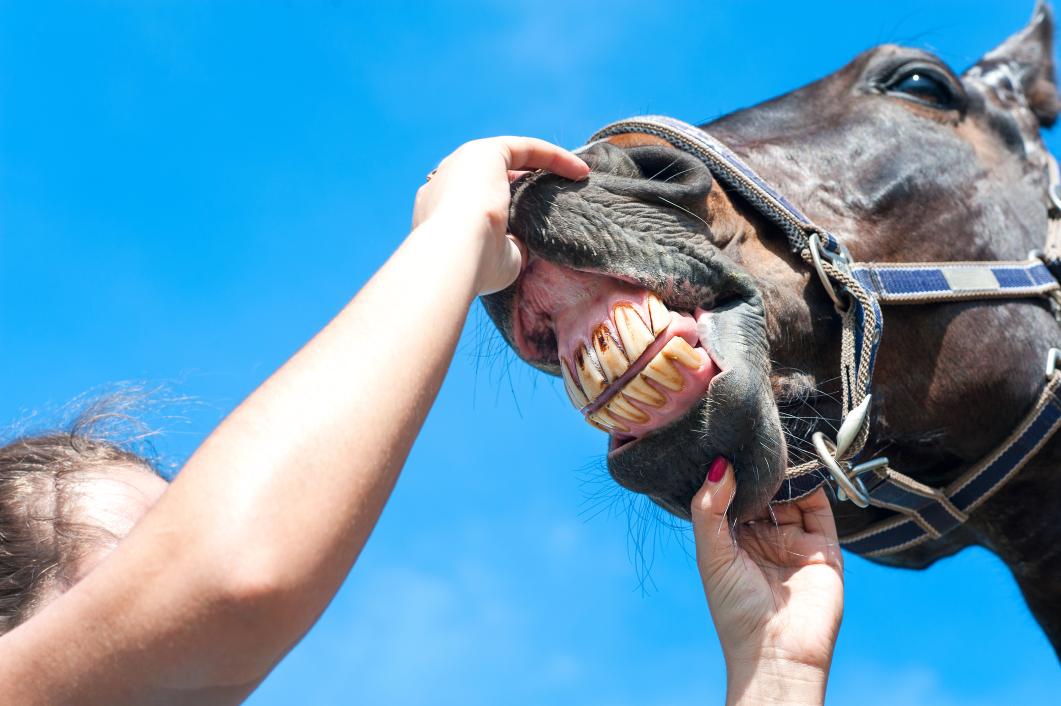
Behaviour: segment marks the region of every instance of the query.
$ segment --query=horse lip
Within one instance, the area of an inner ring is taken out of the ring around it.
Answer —
[[[558,262],[532,250],[531,259],[539,258],[573,271],[606,277],[638,287],[654,294],[672,311],[695,311],[700,308],[709,309],[715,299],[714,292],[708,287],[689,280],[671,282],[671,289],[691,287],[699,293],[692,302],[675,302],[673,297],[660,290],[657,283],[650,282],[648,277],[641,279],[631,275],[612,272],[603,268],[589,267],[580,267]],[[519,317],[515,312],[517,302],[514,302],[511,324],[512,345],[524,360],[555,375],[559,375],[560,362],[558,356],[533,356],[526,354],[534,348],[525,338],[521,329]],[[524,273],[528,269],[525,264]]]

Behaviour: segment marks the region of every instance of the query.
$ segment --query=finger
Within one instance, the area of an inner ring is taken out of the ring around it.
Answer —
[[[803,529],[808,533],[822,536],[831,543],[837,543],[838,539],[834,516],[830,502],[822,486],[816,491],[794,503],[803,514]]]
[[[793,525],[802,527],[803,515],[802,511],[792,503],[772,503],[762,517],[757,519],[766,521],[776,525]]]
[[[538,138],[520,137],[502,137],[496,138],[507,153],[508,170],[517,170],[544,169],[560,176],[574,180],[584,179],[590,172],[589,166],[576,155],[565,149]]]
[[[736,485],[732,467],[724,458],[718,456],[713,463],[704,484],[692,501],[691,508],[698,564],[706,586],[719,569],[733,563],[738,551],[735,543],[732,538],[727,517],[727,511],[733,498]],[[718,479],[718,464],[723,464],[724,474]]]
[[[508,170],[508,179],[510,183],[515,181],[521,177],[529,173],[529,171],[525,170]]]
[[[506,238],[504,246],[505,250],[499,262],[495,276],[479,294],[483,295],[490,294],[504,289],[511,285],[519,275],[526,260],[526,248],[516,237],[509,234]]]

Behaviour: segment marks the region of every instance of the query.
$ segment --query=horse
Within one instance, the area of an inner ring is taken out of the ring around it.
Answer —
[[[568,396],[589,422],[609,434],[608,469],[614,480],[683,519],[712,459],[721,454],[733,463],[738,485],[730,521],[762,516],[785,488],[793,466],[813,467],[811,478],[855,481],[860,473],[884,483],[894,468],[906,492],[933,498],[949,521],[941,529],[924,509],[897,517],[895,502],[852,503],[862,492],[847,482],[831,496],[841,537],[869,536],[898,517],[920,531],[919,539],[864,554],[891,567],[922,568],[973,544],[988,548],[1006,563],[1055,650],[1061,649],[1061,528],[1044,509],[1061,505],[1061,445],[1056,420],[992,489],[963,512],[938,488],[951,488],[979,463],[1012,454],[1013,432],[1043,425],[1032,414],[1061,410],[1053,388],[1043,397],[1043,355],[1061,345],[1056,280],[1061,267],[1038,253],[1061,210],[1056,171],[1040,134],[1061,112],[1053,65],[1053,11],[1040,1],[1029,24],[961,73],[923,50],[888,44],[863,52],[838,71],[796,90],[684,132],[649,119],[604,133],[581,151],[592,173],[581,183],[538,172],[514,182],[510,227],[528,249],[524,271],[510,288],[483,298],[484,308],[519,357],[544,372],[562,377]],[[1018,262],[1033,283],[1007,296],[1001,269],[985,297],[923,297],[920,306],[890,306],[877,290],[859,298],[859,317],[847,316],[855,295],[871,290],[848,263],[870,262],[909,265],[941,261],[960,264],[934,271],[957,289],[974,289],[988,268],[960,263]],[[853,382],[852,352],[873,367],[871,395]],[[783,226],[793,212],[811,224],[797,248]],[[880,303],[887,326],[861,337]],[[886,455],[886,462],[856,465],[856,461]]]

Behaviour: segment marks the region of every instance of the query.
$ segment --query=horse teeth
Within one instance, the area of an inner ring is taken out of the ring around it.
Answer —
[[[579,346],[576,350],[574,355],[577,374],[578,379],[586,397],[591,401],[596,399],[604,390],[607,386],[607,382],[593,358],[593,354],[584,346]]]
[[[622,420],[643,424],[649,421],[649,416],[644,412],[632,404],[621,394],[612,398],[606,406],[609,413]]]
[[[699,354],[696,351],[684,338],[677,336],[669,341],[664,347],[661,352],[670,360],[674,360],[688,368],[695,370],[700,367],[703,361]]]
[[[602,324],[596,330],[593,337],[593,346],[596,357],[605,376],[609,382],[614,381],[624,373],[629,366],[629,362],[619,348],[618,344],[606,326]]]
[[[667,328],[671,320],[671,313],[658,297],[650,293],[647,297],[648,308],[652,324],[653,333],[657,335]]]
[[[579,410],[589,403],[587,398],[573,378],[570,372],[569,366],[566,361],[561,361],[561,370],[564,383],[565,389],[569,398]]]
[[[625,352],[631,362],[635,361],[654,340],[654,336],[650,328],[644,321],[639,313],[630,305],[616,305],[613,310],[616,329]]]
[[[662,351],[660,351],[640,374],[656,382],[671,391],[681,391],[684,387],[684,378]]]
[[[635,401],[653,407],[660,407],[664,405],[666,401],[665,395],[656,389],[640,376],[636,376],[628,384],[623,387],[623,394]]]
[[[604,427],[606,431],[612,432],[616,431],[621,432],[626,432],[630,429],[605,410],[601,409],[589,416],[588,418],[591,422],[595,422],[600,427]]]
[[[599,430],[609,434],[616,430],[601,423],[597,421],[591,416],[587,416],[586,420],[590,425]]]

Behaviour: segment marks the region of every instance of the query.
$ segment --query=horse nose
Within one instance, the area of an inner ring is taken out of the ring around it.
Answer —
[[[701,210],[713,184],[713,177],[705,165],[697,158],[672,146],[650,145],[622,148],[607,142],[599,142],[582,151],[580,155],[591,167],[594,172],[611,175],[618,178],[608,180],[608,189],[614,193],[631,197],[642,201],[676,205],[686,208]]]

